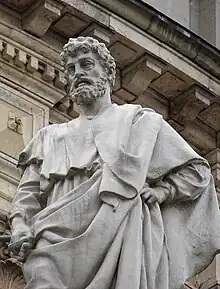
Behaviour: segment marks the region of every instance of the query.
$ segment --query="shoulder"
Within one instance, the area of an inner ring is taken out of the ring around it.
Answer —
[[[52,124],[41,129],[37,134],[41,136],[44,140],[47,138],[51,138],[55,137],[56,138],[63,137],[68,134],[69,134],[70,130],[73,131],[77,128],[78,124],[78,119],[74,119],[70,121],[65,123],[57,124]]]
[[[145,120],[143,119],[151,118],[153,121],[154,119],[160,121],[163,119],[163,116],[152,109],[150,108],[144,108],[140,105],[136,104],[125,104],[123,105],[116,105],[117,110],[118,110],[125,114],[129,115],[132,119],[132,123],[134,123],[139,120],[141,119]]]
[[[137,122],[139,120],[150,119],[156,121],[162,121],[163,117],[163,116],[152,109],[150,108],[143,108],[139,105],[137,105],[137,109],[135,114],[134,115],[133,119],[133,123]]]

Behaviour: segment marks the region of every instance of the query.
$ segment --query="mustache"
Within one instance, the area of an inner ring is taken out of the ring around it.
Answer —
[[[89,85],[95,85],[95,82],[91,79],[87,77],[81,77],[79,78],[74,81],[73,82],[70,88],[70,91],[72,91],[78,88],[79,84],[81,83],[85,83]]]

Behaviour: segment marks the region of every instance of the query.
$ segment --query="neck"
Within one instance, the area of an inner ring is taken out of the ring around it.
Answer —
[[[88,116],[94,116],[98,114],[102,109],[110,105],[111,105],[111,101],[110,94],[109,90],[107,90],[104,96],[95,100],[95,101],[90,104],[80,104],[79,107],[80,115],[87,117]]]

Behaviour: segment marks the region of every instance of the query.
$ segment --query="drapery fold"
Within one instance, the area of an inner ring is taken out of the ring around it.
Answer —
[[[208,168],[208,163],[195,152],[190,147],[158,114],[149,109],[143,109],[139,106],[127,105],[122,106],[112,105],[91,121],[86,123],[92,131],[100,165],[87,180],[55,200],[32,218],[32,228],[37,239],[45,238],[49,241],[52,232],[60,242],[52,243],[42,247],[39,243],[29,256],[24,266],[24,274],[28,282],[26,289],[35,289],[35,281],[44,269],[45,275],[40,288],[55,289],[119,289],[123,288],[136,289],[180,289],[186,279],[197,273],[209,264],[220,247],[220,229],[219,214],[213,179],[203,175],[195,166],[200,165]],[[76,175],[89,167],[89,163],[79,163],[80,145],[86,132],[82,128],[83,121],[79,118],[66,124],[55,125],[42,129],[21,154],[18,165],[25,170],[33,163],[39,166],[40,183],[47,180],[49,189],[43,188],[49,194],[55,193],[56,186],[50,185],[61,181],[71,182],[70,173],[71,169]],[[141,189],[147,181],[150,187],[167,178],[174,179],[180,191],[175,190],[169,203],[149,205],[142,200]],[[181,178],[181,171],[190,185],[184,187],[184,178]],[[191,167],[189,177],[184,169],[191,165],[196,165]],[[45,269],[37,266],[45,260]],[[189,178],[194,169],[196,178]],[[68,232],[64,241],[62,232]],[[16,203],[19,207],[19,191]],[[50,279],[51,288],[46,287]],[[62,258],[62,265],[58,265]]]

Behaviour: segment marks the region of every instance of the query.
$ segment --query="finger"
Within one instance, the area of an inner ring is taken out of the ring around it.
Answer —
[[[156,196],[151,196],[147,201],[148,204],[152,204],[156,202],[157,200]]]
[[[150,197],[151,195],[150,191],[145,192],[143,195],[142,193],[142,197],[143,201],[147,201]]]
[[[31,244],[26,242],[24,243],[23,244],[20,251],[18,255],[18,261],[22,262],[23,261],[25,260],[30,251],[32,246],[31,245]]]

